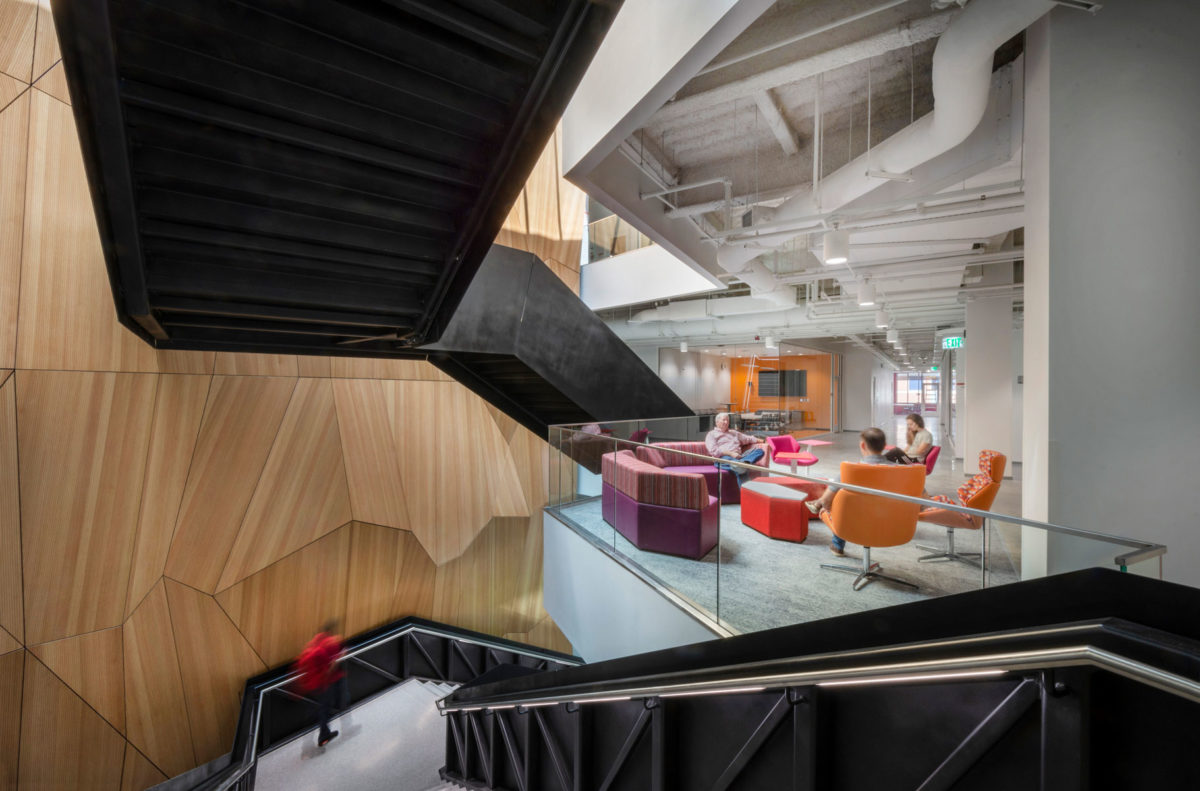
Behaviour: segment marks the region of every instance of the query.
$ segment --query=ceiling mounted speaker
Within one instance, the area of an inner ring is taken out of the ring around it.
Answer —
[[[825,264],[842,264],[848,262],[849,232],[844,230],[836,229],[826,233],[823,240],[823,258]]]
[[[865,281],[859,286],[858,299],[858,303],[860,307],[867,307],[875,305],[875,287],[870,283]]]

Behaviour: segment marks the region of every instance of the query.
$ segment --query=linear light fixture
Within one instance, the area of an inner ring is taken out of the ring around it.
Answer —
[[[658,697],[677,697],[711,695],[743,693],[764,691],[767,688],[763,686],[754,686],[752,687],[743,687],[723,689],[717,689],[673,692],[663,693]]]
[[[817,686],[848,686],[893,683],[900,683],[930,680],[943,680],[955,678],[987,677],[1006,674],[1006,670],[999,669],[986,670],[922,674],[898,676],[879,676],[867,678],[819,682]]]

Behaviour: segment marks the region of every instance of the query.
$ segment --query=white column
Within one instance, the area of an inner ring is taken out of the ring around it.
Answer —
[[[1050,26],[1050,19],[1047,15],[1026,31],[1024,140],[1026,211],[1024,277],[1022,476],[1022,517],[1046,522],[1049,515],[1048,502],[1049,476],[1048,459],[1049,429],[1049,242]],[[1021,576],[1025,579],[1044,576],[1046,572],[1047,537],[1044,531],[1025,527],[1022,531]]]
[[[965,382],[966,410],[963,426],[964,469],[969,475],[978,472],[978,457],[981,450],[996,450],[1011,457],[1012,427],[1013,368],[1012,361],[1013,301],[1011,296],[994,296],[969,300],[966,307],[965,369],[963,378]],[[984,283],[993,286],[1012,281],[1012,265],[989,266]]]

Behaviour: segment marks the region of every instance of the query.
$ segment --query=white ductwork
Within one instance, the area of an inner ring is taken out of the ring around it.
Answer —
[[[1052,0],[974,0],[957,16],[940,39],[934,52],[932,76],[935,110],[820,181],[817,194],[809,188],[783,203],[770,214],[770,222],[781,222],[835,210],[879,187],[880,181],[866,175],[868,170],[905,173],[962,143],[978,125],[986,110],[991,81],[991,69],[995,50],[1054,7]],[[760,246],[729,244],[718,250],[717,259],[719,266],[747,282],[744,274],[758,277],[754,259],[763,252]],[[772,237],[773,245],[783,244],[788,238]],[[757,287],[767,290],[765,282]]]
[[[680,301],[654,308],[640,311],[629,318],[628,323],[639,324],[658,321],[686,322],[740,315],[778,312],[795,306],[794,298],[791,305],[782,306],[774,301],[751,296],[708,299],[697,299]]]

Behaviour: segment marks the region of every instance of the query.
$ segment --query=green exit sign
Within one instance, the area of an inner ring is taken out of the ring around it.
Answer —
[[[947,337],[943,338],[942,347],[944,349],[953,349],[962,348],[964,344],[964,337]]]

